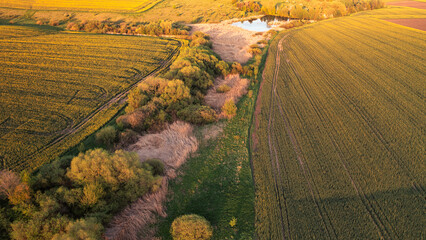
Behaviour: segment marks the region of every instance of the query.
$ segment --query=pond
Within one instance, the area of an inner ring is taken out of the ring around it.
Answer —
[[[281,17],[279,17],[266,15],[260,18],[256,19],[232,23],[232,25],[239,27],[243,29],[250,30],[250,31],[263,32],[270,30],[274,25],[274,23],[282,22],[283,21],[288,21],[292,19]]]

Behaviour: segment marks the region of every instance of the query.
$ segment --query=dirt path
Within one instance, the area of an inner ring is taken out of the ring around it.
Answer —
[[[168,58],[162,61],[161,65],[149,73],[148,75],[144,76],[141,74],[136,74],[133,78],[137,81],[132,84],[125,90],[112,98],[107,102],[100,106],[91,113],[77,124],[69,127],[61,131],[61,135],[54,139],[49,143],[41,148],[36,152],[26,157],[26,159],[31,157],[40,152],[60,142],[67,137],[75,133],[83,128],[85,124],[94,118],[97,114],[106,109],[117,103],[124,103],[129,92],[134,88],[141,82],[147,78],[156,75],[171,64],[174,58],[179,52],[181,48],[181,43],[179,40],[179,46],[172,52],[171,52]],[[21,165],[26,164],[26,161],[22,161],[22,162],[13,166],[12,170],[19,168]]]

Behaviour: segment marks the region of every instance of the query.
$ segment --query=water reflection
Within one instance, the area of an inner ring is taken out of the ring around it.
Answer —
[[[281,17],[267,15],[257,19],[245,20],[247,21],[236,22],[231,25],[233,25],[247,30],[259,32],[264,32],[269,30],[273,27],[274,23],[282,22],[283,21],[288,21],[292,19]]]

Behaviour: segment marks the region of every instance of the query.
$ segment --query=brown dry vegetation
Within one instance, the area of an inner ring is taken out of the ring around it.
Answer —
[[[197,140],[193,134],[193,129],[190,124],[181,122],[176,122],[160,133],[141,136],[137,142],[129,147],[129,150],[137,152],[142,161],[154,158],[160,159],[164,162],[166,170],[166,175],[163,179],[161,187],[157,192],[150,194],[144,196],[129,206],[114,218],[105,233],[106,239],[127,239],[131,240],[142,239],[153,239],[157,229],[152,228],[152,224],[156,222],[158,215],[163,217],[167,216],[163,205],[166,198],[168,187],[168,181],[176,177],[176,169],[181,166],[189,155],[197,150],[198,146]]]
[[[251,45],[255,44],[259,41],[263,40],[264,38],[263,34],[257,35],[254,31],[245,30],[236,26],[231,25],[225,22],[226,23],[210,24],[194,24],[190,25],[192,29],[191,33],[198,31],[208,34],[213,43],[213,50],[224,60],[230,62],[235,62],[244,63],[248,61],[252,56],[248,51]]]
[[[216,79],[215,84],[214,82],[214,87],[208,90],[206,97],[205,95],[205,100],[206,104],[218,111],[220,110],[226,101],[231,98],[236,104],[243,95],[247,93],[247,88],[249,84],[248,79],[240,78],[239,74],[231,74],[224,78],[221,77]],[[223,85],[228,85],[231,89],[226,92],[218,92],[217,89],[219,87]]]

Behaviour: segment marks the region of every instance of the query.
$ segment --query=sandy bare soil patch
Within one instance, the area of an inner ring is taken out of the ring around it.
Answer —
[[[234,26],[228,23],[220,23],[216,24],[193,24],[191,33],[196,31],[200,31],[210,35],[211,39],[213,43],[213,49],[216,53],[220,55],[223,60],[231,62],[235,61],[240,63],[244,63],[248,61],[252,56],[248,51],[250,45],[257,43],[260,40],[264,39],[263,35],[256,35],[256,32],[245,30],[236,26]]]
[[[168,187],[168,181],[176,177],[176,169],[182,165],[190,154],[196,151],[198,147],[198,143],[196,138],[193,134],[193,128],[190,124],[181,122],[176,122],[160,133],[141,136],[137,142],[130,146],[128,150],[137,152],[142,161],[153,158],[160,158],[165,164],[166,170],[166,174],[163,179],[161,187],[157,192],[150,194],[144,196],[126,208],[111,221],[110,227],[105,230],[105,239],[127,240],[148,239],[153,239],[157,230],[151,226],[157,221],[157,216],[166,216],[164,205],[166,199]]]
[[[390,2],[386,3],[386,5],[397,6],[411,7],[421,9],[426,9],[426,2],[410,1],[400,1],[396,2]]]
[[[247,88],[249,84],[249,80],[244,78],[240,78],[239,74],[231,74],[224,78],[217,78],[215,82],[213,87],[209,89],[206,96],[205,95],[205,100],[206,104],[218,111],[221,109],[224,104],[228,99],[232,99],[236,103],[243,95],[247,93]],[[231,89],[227,92],[223,93],[217,92],[217,88],[223,85],[228,85]]]
[[[426,31],[426,18],[422,18],[418,19],[386,19],[386,21],[387,21],[405,26],[421,30]]]

